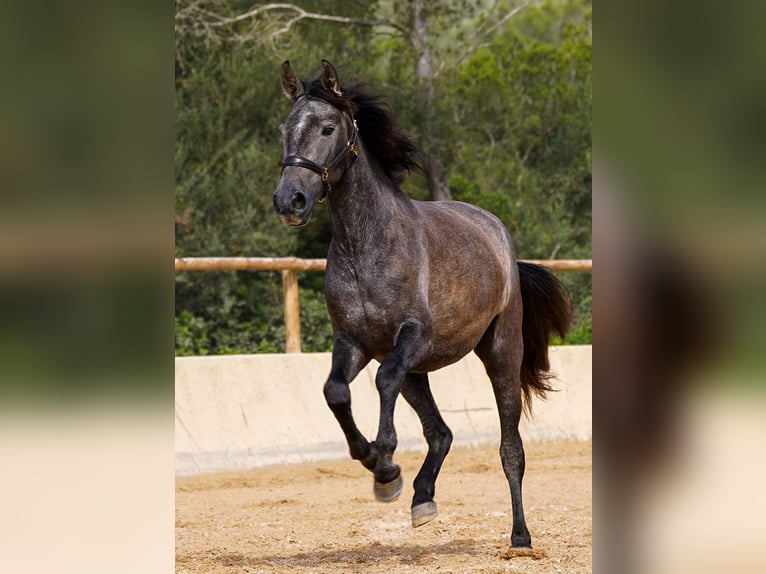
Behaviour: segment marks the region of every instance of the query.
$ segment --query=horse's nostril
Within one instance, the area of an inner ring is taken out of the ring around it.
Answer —
[[[299,211],[305,208],[306,204],[306,198],[304,194],[300,192],[296,192],[291,201],[290,205],[293,210]]]

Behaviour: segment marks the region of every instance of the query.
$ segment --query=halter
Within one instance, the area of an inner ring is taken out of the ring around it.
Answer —
[[[311,160],[302,156],[293,154],[287,156],[282,159],[280,163],[280,174],[284,172],[285,167],[294,166],[308,169],[320,175],[323,185],[323,194],[317,201],[321,204],[332,189],[329,180],[330,174],[330,170],[335,169],[340,162],[345,158],[346,154],[351,154],[353,162],[358,155],[358,150],[356,146],[358,137],[358,128],[356,120],[353,116],[349,114],[352,126],[351,137],[344,147],[330,163],[323,167]]]

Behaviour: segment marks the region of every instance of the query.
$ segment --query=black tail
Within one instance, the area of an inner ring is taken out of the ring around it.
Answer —
[[[548,345],[550,335],[555,334],[564,337],[571,326],[573,319],[571,300],[565,288],[551,272],[539,265],[523,262],[518,262],[523,310],[522,332],[524,349],[521,371],[521,387],[526,411],[531,413],[531,399],[533,393],[544,399],[546,392],[553,390],[548,381],[553,375],[549,372]]]

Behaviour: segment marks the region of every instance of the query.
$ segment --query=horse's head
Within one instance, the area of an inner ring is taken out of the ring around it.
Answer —
[[[281,70],[281,80],[284,93],[293,103],[293,108],[280,127],[284,145],[284,156],[281,163],[282,176],[273,198],[275,210],[285,224],[293,226],[302,226],[308,223],[314,203],[322,200],[341,179],[350,162],[357,156],[356,144],[357,136],[356,126],[350,111],[335,105],[330,101],[343,102],[336,70],[329,62],[322,60],[321,88],[326,97],[315,96],[316,89],[309,95],[306,85],[296,76],[287,61],[283,63]]]

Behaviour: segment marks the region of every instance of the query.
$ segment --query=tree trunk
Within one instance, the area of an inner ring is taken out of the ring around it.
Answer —
[[[412,44],[416,52],[415,75],[419,91],[418,98],[419,115],[421,119],[420,136],[426,156],[423,167],[424,167],[427,186],[431,200],[446,200],[451,199],[451,193],[447,182],[446,171],[437,151],[433,135],[434,111],[434,73],[428,26],[428,15],[425,9],[426,0],[410,0],[412,9]]]
[[[447,200],[451,200],[451,193],[447,181],[446,172],[443,164],[441,160],[431,152],[426,159],[424,167],[427,185],[430,199],[434,201]]]

